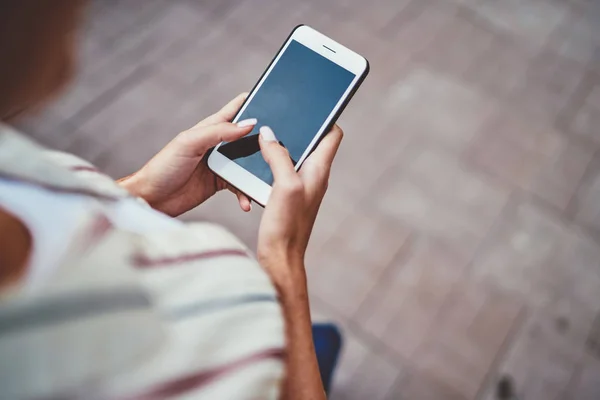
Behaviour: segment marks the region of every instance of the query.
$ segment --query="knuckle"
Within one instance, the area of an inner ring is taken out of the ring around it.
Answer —
[[[303,189],[303,186],[301,181],[298,177],[294,179],[289,179],[284,182],[282,186],[283,190],[287,193],[292,195],[300,193]]]
[[[328,177],[330,173],[331,165],[325,162],[321,162],[323,163],[319,163],[317,166],[318,171],[321,176],[326,178]]]
[[[330,169],[331,169],[329,164],[322,162],[318,162],[320,163],[315,163],[313,167],[315,177],[320,181],[325,180],[327,180],[330,174]]]
[[[343,129],[338,125],[337,124],[333,127],[332,131],[337,131],[338,134],[343,137],[344,133]]]
[[[323,194],[328,190],[329,186],[329,181],[328,177],[324,177],[317,185],[321,194],[322,192]]]
[[[274,143],[281,153],[281,155],[285,157],[289,157],[289,150],[286,148],[277,143]]]
[[[214,128],[220,130],[225,130],[230,129],[236,125],[232,123],[227,121],[222,121],[215,124],[214,123]]]
[[[270,144],[270,150],[275,158],[280,161],[284,161],[290,158],[289,151],[285,148],[275,142],[274,142]]]
[[[185,143],[191,140],[192,136],[194,136],[193,132],[190,128],[189,130],[185,130],[176,135],[175,139],[176,141]]]

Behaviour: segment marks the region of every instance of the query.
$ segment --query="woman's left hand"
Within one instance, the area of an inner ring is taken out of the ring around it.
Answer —
[[[233,141],[244,136],[250,132],[256,122],[243,126],[239,126],[230,122],[245,100],[247,93],[243,93],[235,98],[218,112],[178,135],[137,172],[119,181],[119,183],[133,194],[146,200],[152,207],[172,216],[177,216],[193,208],[202,203],[220,190],[227,189],[235,193],[243,211],[250,211],[251,206],[250,200],[243,194],[232,187],[211,171],[203,158],[208,150],[223,141]]]

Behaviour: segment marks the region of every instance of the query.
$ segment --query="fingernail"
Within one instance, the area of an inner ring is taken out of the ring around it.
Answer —
[[[237,123],[237,127],[241,128],[245,127],[252,126],[256,125],[258,121],[257,120],[256,118],[250,118],[241,121]]]
[[[249,206],[249,210],[252,211],[252,203],[250,202]]]
[[[277,141],[276,137],[274,133],[270,127],[266,126],[262,126],[259,130],[262,140],[270,142],[271,141]]]

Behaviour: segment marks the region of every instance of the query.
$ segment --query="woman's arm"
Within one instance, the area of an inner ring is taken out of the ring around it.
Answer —
[[[286,399],[325,399],[326,397],[321,378],[313,341],[311,319],[305,273],[300,274],[292,278],[285,288],[280,287],[281,303],[283,308],[286,326],[287,350],[287,378],[285,382],[284,393]],[[292,269],[304,270],[304,266],[292,267]]]
[[[325,394],[321,380],[313,342],[307,285],[304,264],[304,256],[320,204],[326,191],[330,168],[344,133],[336,125],[305,162],[300,172],[296,172],[287,150],[278,143],[273,132],[268,128],[262,127],[260,131],[260,145],[263,156],[273,172],[274,180],[273,189],[261,221],[259,232],[257,256],[262,266],[266,269],[278,290],[286,321],[287,349],[287,374],[284,395],[285,399],[325,399]]]
[[[131,193],[145,200],[154,208],[172,216],[177,216],[201,204],[218,191],[228,189],[237,195],[241,210],[250,212],[251,206],[249,199],[240,192],[212,173],[205,161],[205,156],[208,151],[222,141],[234,141],[248,134],[256,123],[256,120],[248,120],[235,124],[229,123],[246,99],[247,93],[242,93],[219,111],[200,122],[193,127],[179,134],[137,172],[119,180],[117,182]]]

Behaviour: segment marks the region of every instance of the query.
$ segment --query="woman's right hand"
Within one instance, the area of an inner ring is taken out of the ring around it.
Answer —
[[[342,129],[335,125],[304,163],[300,171],[296,172],[287,150],[279,144],[272,130],[264,126],[260,128],[259,142],[262,154],[272,171],[274,179],[273,188],[262,218],[259,230],[257,256],[260,263],[265,268],[280,291],[301,280],[304,276],[304,256],[319,207],[327,189],[331,166],[343,135]]]

